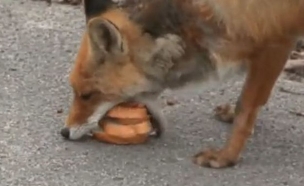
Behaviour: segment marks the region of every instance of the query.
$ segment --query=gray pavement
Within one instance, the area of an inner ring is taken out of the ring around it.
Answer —
[[[212,108],[216,105],[230,100],[234,100],[241,88],[242,79],[238,79],[212,87],[208,85],[203,89],[174,92],[165,92],[164,98],[176,99],[180,101],[175,105],[162,107],[171,125],[166,126],[166,131],[162,139],[152,141],[146,145],[132,146],[120,146],[108,145],[90,140],[82,142],[69,142],[62,139],[59,133],[68,110],[71,93],[67,78],[79,43],[84,24],[84,19],[80,8],[76,7],[61,5],[46,6],[44,2],[24,0],[0,0],[0,145],[0,186],[14,185],[23,186],[142,186],[275,186],[287,185],[294,186],[304,185],[304,117],[294,115],[288,111],[295,111],[304,112],[304,96],[290,94],[279,91],[280,86],[300,92],[304,92],[304,84],[290,82],[281,78],[277,84],[272,97],[259,116],[255,133],[250,140],[239,164],[234,168],[218,170],[202,168],[191,163],[191,156],[203,148],[210,146],[220,147],[223,143],[230,127],[215,120],[212,116]],[[64,113],[57,113],[61,108]]]

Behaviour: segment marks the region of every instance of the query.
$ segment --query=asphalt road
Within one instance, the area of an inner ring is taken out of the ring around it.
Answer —
[[[234,168],[217,170],[198,167],[191,162],[191,156],[203,148],[210,146],[220,147],[223,143],[230,127],[215,120],[212,116],[212,109],[215,105],[235,99],[241,87],[242,79],[238,79],[212,87],[208,86],[203,89],[164,93],[164,97],[178,100],[177,104],[170,106],[164,105],[163,109],[169,121],[164,137],[158,140],[154,140],[145,145],[133,146],[117,146],[104,144],[90,140],[83,142],[72,142],[64,141],[59,134],[68,109],[71,98],[71,90],[68,84],[68,73],[71,67],[80,39],[84,24],[81,8],[61,5],[46,6],[43,2],[24,0],[0,0],[0,133],[0,185],[37,186],[143,186],[274,186],[299,186],[304,184],[304,117],[293,115],[290,111],[304,112],[304,96],[291,94],[279,91],[280,85],[294,91],[304,92],[304,85],[287,81],[281,78],[277,84],[272,97],[259,116],[255,133],[249,142],[246,150],[243,154],[241,162]],[[64,113],[56,113],[62,109]]]

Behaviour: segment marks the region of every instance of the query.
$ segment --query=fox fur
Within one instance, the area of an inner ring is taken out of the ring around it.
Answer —
[[[236,163],[246,142],[253,130],[258,111],[267,101],[274,85],[298,37],[304,35],[304,0],[179,0],[155,0],[145,1],[140,11],[132,12],[125,9],[118,8],[109,0],[84,0],[84,9],[87,26],[82,39],[75,63],[70,75],[70,80],[74,93],[74,99],[64,129],[69,131],[67,138],[77,140],[86,133],[96,128],[98,122],[110,108],[121,102],[132,100],[146,103],[154,118],[160,123],[166,122],[155,101],[158,95],[166,89],[175,89],[185,87],[190,84],[195,84],[200,87],[203,82],[211,80],[222,80],[241,72],[247,72],[247,78],[235,109],[231,112],[229,107],[219,107],[219,117],[223,120],[228,120],[226,115],[230,112],[229,119],[235,124],[228,142],[221,150],[206,150],[194,156],[194,162],[200,165],[218,168],[227,167]]]

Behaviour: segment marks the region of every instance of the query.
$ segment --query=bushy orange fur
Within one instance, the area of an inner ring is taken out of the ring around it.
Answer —
[[[223,0],[206,0],[212,9],[216,10],[216,19],[224,24],[227,30],[226,31],[229,37],[236,38],[250,38],[257,42],[262,42],[284,38],[292,37],[303,32],[304,25],[300,23],[304,22],[304,0],[279,0],[275,1],[271,0],[270,1],[264,0],[246,0],[248,1],[236,0],[227,1]]]

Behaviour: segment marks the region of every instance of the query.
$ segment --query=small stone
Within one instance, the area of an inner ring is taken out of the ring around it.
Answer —
[[[178,101],[176,100],[166,100],[166,105],[171,106],[178,104]]]
[[[59,114],[63,113],[63,109],[58,109],[57,112],[57,114]]]
[[[117,177],[119,176],[111,178],[115,181],[121,181],[125,179],[122,177]]]
[[[9,71],[17,71],[17,69],[15,68],[9,68]]]

